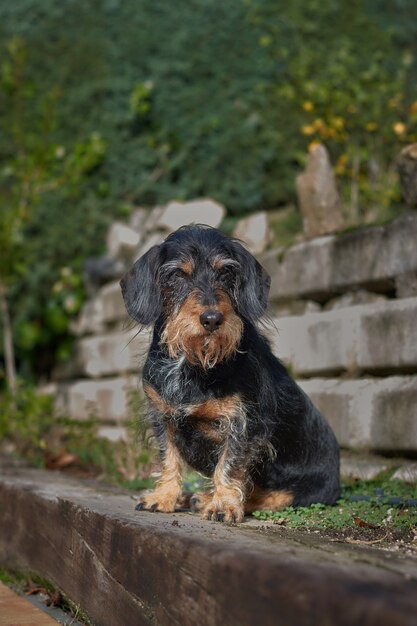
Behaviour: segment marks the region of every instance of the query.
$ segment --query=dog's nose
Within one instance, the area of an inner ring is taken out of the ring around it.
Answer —
[[[208,310],[200,315],[200,321],[203,327],[210,332],[212,332],[219,328],[223,322],[224,317],[222,313],[218,311],[214,310]]]

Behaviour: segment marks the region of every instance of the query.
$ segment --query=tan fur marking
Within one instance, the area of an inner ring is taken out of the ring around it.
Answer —
[[[169,353],[172,358],[178,358],[182,353],[192,365],[201,364],[203,368],[211,368],[219,362],[230,357],[237,350],[243,330],[243,324],[240,318],[234,311],[229,296],[220,290],[216,293],[217,303],[209,308],[221,312],[224,319],[219,329],[212,333],[207,333],[200,323],[200,315],[210,307],[202,306],[198,299],[198,292],[192,292],[185,301],[176,315],[168,319],[160,340],[167,345]]]
[[[212,266],[215,271],[219,271],[220,270],[224,267],[225,263],[223,259],[220,257],[216,257],[213,262]]]
[[[150,403],[154,405],[157,410],[164,414],[169,414],[175,411],[174,407],[165,402],[162,398],[157,392],[154,388],[147,384],[143,385],[144,392],[148,399]]]
[[[182,473],[182,460],[174,443],[174,429],[173,425],[168,423],[166,433],[166,445],[161,476],[158,481],[154,490],[144,495],[140,498],[140,502],[146,506],[144,508],[162,512],[173,512],[178,499],[181,495]]]
[[[203,517],[207,519],[215,519],[217,514],[223,514],[225,523],[238,522],[243,521],[244,515],[243,501],[244,499],[244,473],[241,469],[234,473],[234,476],[228,476],[226,469],[227,452],[227,448],[225,448],[216,467],[213,477],[214,489],[211,500],[203,507]]]
[[[193,272],[194,268],[193,264],[192,263],[189,259],[185,259],[179,266],[179,270],[180,268],[186,275],[191,276]]]
[[[291,506],[294,500],[294,495],[288,491],[280,491],[266,490],[256,487],[255,488],[249,499],[245,502],[245,513],[251,513],[257,510],[279,511],[289,506]]]
[[[190,405],[187,409],[187,413],[193,417],[211,420],[218,419],[222,417],[230,419],[238,412],[240,404],[240,397],[237,395],[233,395],[227,397],[215,399],[210,399],[198,405]]]
[[[240,413],[241,409],[241,401],[239,396],[236,394],[231,396],[222,398],[214,398],[199,404],[187,406],[186,411],[188,415],[194,419],[194,426],[204,434],[208,438],[217,443],[219,443],[224,440],[227,423]],[[216,424],[212,423],[216,421]]]

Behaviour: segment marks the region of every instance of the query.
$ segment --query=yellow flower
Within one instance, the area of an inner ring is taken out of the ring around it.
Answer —
[[[393,128],[394,132],[398,135],[401,135],[405,133],[406,128],[404,123],[400,122],[397,122],[393,124]]]
[[[313,126],[309,125],[306,125],[301,128],[302,135],[303,134],[309,136],[307,135],[311,135],[314,134],[315,130]]]
[[[302,106],[305,111],[312,111],[314,108],[314,104],[310,101],[305,101]]]
[[[312,125],[315,130],[320,130],[326,126],[321,118],[316,118],[318,119],[315,119]]]
[[[366,125],[366,130],[367,130],[371,132],[376,130],[378,126],[377,125],[375,122],[368,122]]]

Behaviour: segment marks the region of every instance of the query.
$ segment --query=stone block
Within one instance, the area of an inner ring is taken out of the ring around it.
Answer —
[[[94,417],[99,419],[116,421],[128,419],[129,415],[129,395],[138,389],[138,377],[118,377],[93,381],[81,380],[68,384],[58,391],[56,400],[60,407],[60,412],[74,419],[87,419]]]
[[[77,360],[79,364],[78,375],[94,378],[130,372],[138,372],[145,360],[150,340],[150,333],[145,330],[139,333],[136,328],[132,330],[85,338],[79,341],[77,345]]]
[[[378,303],[382,303],[387,301],[387,295],[373,293],[359,289],[360,290],[350,291],[340,296],[335,297],[326,303],[323,310],[333,310],[345,308],[353,306]]]
[[[399,369],[417,371],[417,298],[411,298],[394,301],[390,301],[382,305],[372,305],[368,307],[358,307],[358,339],[356,347],[356,361],[359,368],[367,371],[390,370]]]
[[[141,235],[143,233],[146,221],[149,217],[149,212],[146,208],[138,207],[132,211],[129,221],[130,226]]]
[[[165,235],[160,232],[154,232],[145,238],[140,247],[138,248],[133,256],[133,262],[140,258],[142,256],[155,245],[160,245],[165,240]]]
[[[408,452],[417,450],[417,376],[407,378],[397,377],[388,378],[379,382],[374,394],[372,407],[373,415],[370,436],[373,448],[377,450],[396,450]]]
[[[394,473],[391,478],[392,479],[402,480],[406,482],[416,484],[417,482],[417,462],[409,462],[401,465]]]
[[[225,208],[220,204],[209,198],[205,199],[199,199],[184,203],[173,201],[166,206],[156,225],[157,227],[165,229],[169,231],[173,231],[182,226],[187,225],[192,223],[203,224],[217,228],[221,223],[226,213]]]
[[[397,158],[397,167],[399,174],[402,194],[408,206],[413,209],[417,209],[417,143],[413,143],[403,148]]]
[[[266,212],[258,212],[246,218],[239,220],[233,232],[233,236],[244,242],[251,253],[255,255],[264,252],[271,238],[271,233]]]
[[[275,353],[286,363],[290,365],[295,373],[302,376],[311,376],[324,373],[328,374],[355,369],[356,353],[357,317],[350,308],[343,311],[324,313],[313,313],[302,316],[294,316],[273,320],[278,332],[274,336],[272,345]]]
[[[314,379],[298,382],[331,425],[341,446],[382,451],[415,453],[417,449],[417,376],[394,376],[381,379],[342,380],[338,379]]]
[[[275,330],[269,333],[274,353],[293,369],[296,374],[303,376],[327,375],[347,371],[352,372],[363,371],[376,373],[400,370],[406,372],[417,371],[417,298],[397,300],[389,300],[374,304],[350,307],[331,311],[273,319]]]
[[[141,237],[137,230],[123,223],[118,222],[114,222],[109,229],[107,236],[107,250],[110,257],[125,260],[129,260],[138,248],[141,238]]]
[[[103,303],[99,296],[96,296],[86,301],[78,316],[71,324],[71,332],[76,336],[81,336],[91,334],[100,333],[104,331],[105,325],[103,307]]]
[[[335,295],[357,288],[362,288],[383,293],[393,292],[395,285],[395,278],[405,273],[417,271],[417,214],[406,214],[386,225],[363,228],[337,236],[326,236],[295,245],[288,249],[283,259],[278,255],[275,271],[271,271],[272,259],[268,259],[272,278],[271,291],[271,299],[284,300],[295,298],[308,298],[325,302]]]
[[[126,441],[128,436],[127,429],[123,427],[117,426],[100,426],[97,433],[99,438],[105,439],[113,443],[116,443],[122,441]]]
[[[414,272],[409,272],[396,277],[395,282],[396,294],[397,298],[417,297],[417,271],[412,271]]]
[[[334,175],[327,150],[323,145],[317,144],[310,148],[306,171],[298,176],[296,182],[298,202],[303,219],[304,231],[308,237],[320,236],[340,230],[343,226],[342,203],[338,192]]]
[[[128,318],[121,292],[119,281],[116,281],[104,286],[99,292],[98,297],[100,299],[98,307],[101,309],[102,318],[104,323],[107,324],[123,319],[128,319]]]
[[[341,457],[341,476],[344,478],[352,478],[369,481],[375,479],[383,472],[387,471],[392,464],[388,460],[380,458],[367,459],[357,458],[345,458]]]

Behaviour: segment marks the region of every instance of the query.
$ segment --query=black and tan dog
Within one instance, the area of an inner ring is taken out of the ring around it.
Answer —
[[[270,282],[269,276],[251,254],[237,241],[227,237],[217,230],[200,225],[190,225],[173,232],[164,243],[149,250],[122,279],[121,286],[128,313],[142,326],[154,324],[153,338],[143,373],[143,383],[149,406],[148,416],[154,428],[162,457],[162,473],[155,490],[142,497],[137,508],[171,513],[181,500],[181,475],[184,462],[213,481],[212,492],[194,495],[190,501],[193,510],[202,512],[204,518],[229,522],[241,522],[245,514],[258,509],[278,510],[290,505],[305,506],[314,503],[333,504],[339,496],[339,454],[337,442],[329,426],[272,352],[267,341],[257,330],[256,324],[265,312]]]

